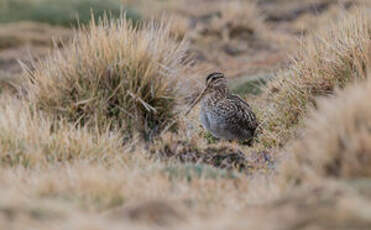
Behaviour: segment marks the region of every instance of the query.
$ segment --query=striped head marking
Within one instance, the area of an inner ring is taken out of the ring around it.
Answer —
[[[215,72],[210,74],[209,74],[206,79],[206,85],[208,85],[213,82],[214,82],[218,79],[224,79],[224,75],[223,73]]]
[[[225,78],[223,73],[221,73],[215,72],[208,75],[206,79],[206,85],[204,89],[200,94],[192,103],[190,107],[185,114],[186,115],[190,112],[195,105],[207,94],[211,92],[215,92],[216,90],[224,93],[227,91],[226,82]]]
[[[223,73],[215,72],[216,73],[209,74],[206,79],[206,87],[210,88],[214,88],[214,89],[218,88],[222,88],[226,87],[226,80]]]

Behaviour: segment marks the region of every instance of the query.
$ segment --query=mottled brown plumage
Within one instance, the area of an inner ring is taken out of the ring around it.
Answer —
[[[256,129],[258,125],[256,117],[248,103],[243,100],[242,98],[237,95],[231,94],[228,89],[225,77],[222,73],[211,73],[206,79],[206,87],[197,99],[192,104],[190,109],[187,113],[201,100],[201,107],[200,116],[201,122],[206,129],[215,137],[230,140],[246,141],[250,142],[254,135]]]

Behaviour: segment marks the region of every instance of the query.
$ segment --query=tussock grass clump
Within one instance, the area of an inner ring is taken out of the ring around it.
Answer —
[[[267,39],[268,31],[267,31],[258,7],[253,1],[232,0],[230,1],[218,1],[211,5],[208,3],[201,3],[203,7],[188,6],[189,4],[185,1],[188,15],[192,18],[190,26],[193,31],[191,35],[195,40],[195,42],[200,44],[207,43],[222,43],[228,46],[233,46],[237,44],[244,44],[251,48],[260,48]],[[225,48],[227,52],[232,55],[236,55],[241,53],[231,48]],[[215,48],[215,45],[209,44],[208,45]]]
[[[71,125],[64,122],[56,122],[39,112],[34,112],[28,104],[7,97],[2,99],[2,104],[0,108],[0,166],[4,167],[21,166],[25,167],[40,166],[45,166],[56,163],[65,163],[80,159],[103,162],[108,155],[112,156],[122,151],[122,141],[119,135],[107,133],[103,134],[90,133],[85,129],[77,129]]]
[[[310,117],[306,122],[306,128],[301,139],[288,148],[288,152],[293,153],[293,159],[284,164],[282,168],[283,172],[283,177],[290,182],[301,183],[314,176],[349,179],[364,178],[371,178],[371,108],[369,100],[371,97],[371,80],[364,86],[358,85],[347,89],[337,94],[335,98],[321,100],[318,104],[318,112],[313,112]]]
[[[215,15],[210,15],[210,23],[208,27],[202,32],[205,35],[214,35],[218,36],[227,40],[238,38],[238,39],[247,40],[251,42],[251,37],[257,36],[259,37],[263,31],[264,27],[263,23],[263,19],[259,13],[258,7],[251,1],[225,1],[214,5],[216,11]]]
[[[319,34],[303,42],[302,47],[297,58],[293,60],[293,65],[287,74],[283,74],[270,83],[265,93],[266,100],[269,101],[268,106],[264,107],[263,118],[263,134],[260,138],[261,142],[266,146],[279,146],[285,143],[289,137],[293,135],[293,131],[297,124],[301,122],[304,115],[309,107],[315,107],[315,102],[314,98],[318,96],[331,95],[336,87],[342,88],[350,82],[357,80],[366,78],[367,66],[370,61],[368,57],[370,43],[370,35],[368,28],[367,18],[359,12],[355,15],[349,15],[345,17],[335,25],[333,25]]]
[[[110,128],[119,128],[126,136],[131,136],[134,130],[146,137],[150,137],[165,127],[166,123],[174,118],[181,79],[179,78],[186,66],[185,59],[186,46],[184,42],[175,42],[170,33],[170,26],[163,22],[150,22],[144,23],[138,28],[124,18],[117,20],[105,18],[98,23],[93,21],[88,28],[83,28],[78,31],[71,46],[63,50],[57,50],[56,54],[49,57],[35,67],[35,71],[29,73],[32,82],[31,89],[32,100],[40,109],[56,116],[81,125],[88,125],[103,130]]]
[[[296,230],[313,229],[323,230],[328,229],[367,229],[371,222],[371,217],[365,213],[370,212],[370,200],[361,196],[351,188],[339,184],[333,183],[327,181],[327,183],[323,183],[309,187],[290,190],[279,198],[262,205],[248,206],[247,210],[248,215],[244,216],[251,222],[254,229],[263,229],[268,230],[282,228],[276,226],[281,226],[285,229],[298,229]]]

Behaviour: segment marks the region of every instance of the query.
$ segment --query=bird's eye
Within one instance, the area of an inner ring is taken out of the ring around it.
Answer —
[[[206,79],[206,83],[209,83],[216,80],[217,79],[222,78],[225,76],[221,73],[215,72],[216,73],[209,74]]]

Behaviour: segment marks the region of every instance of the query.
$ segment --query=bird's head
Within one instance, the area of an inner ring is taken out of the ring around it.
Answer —
[[[209,91],[218,90],[225,90],[227,87],[227,83],[223,73],[222,73],[217,72],[209,74],[206,78],[206,85],[205,90]]]
[[[211,93],[216,91],[222,93],[228,92],[227,91],[227,82],[225,78],[223,73],[222,73],[217,72],[209,74],[206,78],[205,85],[205,87],[198,97],[194,100],[186,114],[187,115],[191,110],[206,94]]]

